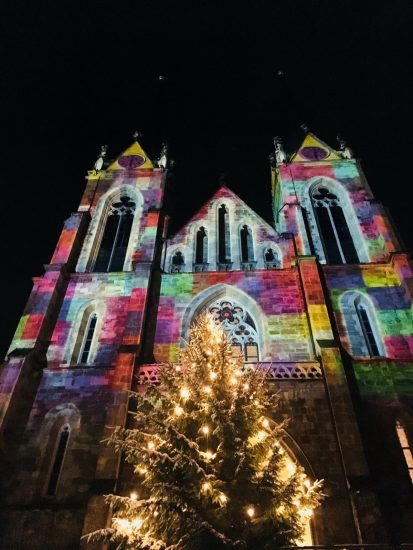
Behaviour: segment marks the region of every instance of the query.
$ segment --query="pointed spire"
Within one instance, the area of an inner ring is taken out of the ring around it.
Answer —
[[[94,172],[98,172],[102,170],[104,164],[104,160],[107,152],[108,146],[106,145],[102,145],[101,148],[100,152],[94,165]]]
[[[140,131],[135,130],[133,134],[133,138],[135,142],[137,142],[141,139],[143,138],[143,133],[139,132]]]

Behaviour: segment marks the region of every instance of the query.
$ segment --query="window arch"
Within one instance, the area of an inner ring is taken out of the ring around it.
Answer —
[[[341,299],[341,306],[344,319],[352,355],[357,356],[377,357],[386,355],[382,337],[379,328],[374,307],[370,300],[365,296],[356,292],[345,292]]]
[[[118,200],[114,200],[110,205],[106,216],[105,223],[97,254],[92,269],[93,272],[102,272],[119,271],[123,270],[126,255],[136,207],[136,203],[126,194],[122,194]]]
[[[337,194],[333,193],[326,184],[322,183],[314,187],[310,194],[314,212],[327,262],[334,264],[355,263],[360,263],[347,222],[343,211],[343,207]]]
[[[229,210],[225,204],[221,204],[218,210],[218,260],[219,266],[222,266],[226,268],[231,264],[230,232],[229,217]]]
[[[246,362],[256,362],[259,360],[258,337],[255,322],[246,308],[233,299],[221,298],[208,307],[208,311],[212,316],[216,324],[221,324],[234,351],[234,355],[241,355]]]
[[[96,329],[97,320],[98,318],[95,312],[88,317],[86,328],[84,332],[81,348],[79,353],[78,362],[81,363],[87,364],[90,358]]]
[[[208,239],[205,227],[201,227],[196,231],[195,254],[195,271],[203,271],[205,266],[208,261]]]
[[[54,496],[56,493],[60,477],[65,456],[67,448],[70,435],[70,428],[67,423],[60,431],[58,436],[57,443],[54,453],[53,459],[48,482],[46,493],[47,496]]]
[[[183,253],[179,250],[177,250],[171,257],[170,273],[180,273],[184,271],[185,265],[185,259]]]
[[[252,270],[255,268],[254,251],[252,232],[249,226],[243,225],[240,230],[240,238],[241,260],[241,268],[244,270]]]
[[[396,422],[396,431],[400,447],[401,447],[404,457],[410,478],[410,479],[413,484],[413,459],[412,448],[409,442],[408,438],[407,433],[403,424],[398,420]]]

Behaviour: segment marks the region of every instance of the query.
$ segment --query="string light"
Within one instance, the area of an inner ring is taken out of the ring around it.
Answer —
[[[240,369],[236,369],[234,373],[235,376],[240,377],[242,375],[242,371]]]
[[[175,368],[176,372],[181,372],[182,370],[181,366],[180,365],[176,365]]]
[[[210,430],[209,426],[205,425],[201,428],[203,434],[208,435],[210,431]]]
[[[137,517],[133,519],[131,523],[132,527],[136,529],[140,529],[143,523],[143,520],[141,518]]]
[[[267,437],[267,433],[263,430],[259,430],[257,434],[257,439],[261,442]]]
[[[268,429],[270,425],[269,422],[267,418],[264,418],[262,422],[263,427]]]
[[[149,450],[153,450],[155,447],[155,445],[153,441],[149,441],[147,445],[147,446]]]
[[[136,501],[138,497],[137,493],[136,492],[132,492],[130,495],[130,499],[133,501]]]
[[[202,485],[202,491],[204,492],[208,492],[211,488],[211,484],[208,482],[204,482]]]
[[[216,373],[212,371],[213,372],[210,372],[209,376],[212,381],[216,380],[217,376],[217,374]]]
[[[237,378],[234,376],[229,379],[231,380],[229,380],[232,385],[236,385],[238,382]]]
[[[250,387],[248,383],[244,383],[243,385],[243,389],[246,391],[249,390]]]
[[[204,388],[203,389],[205,393],[209,395],[210,394],[212,393],[212,388],[209,386],[204,386]]]
[[[214,457],[215,459],[216,454],[212,453],[212,451],[208,450],[204,453],[205,455],[207,461],[208,459],[208,461],[213,459]]]
[[[305,479],[304,482],[305,487],[308,489],[311,487],[311,483],[309,479]]]
[[[219,500],[221,504],[225,504],[227,501],[228,500],[226,495],[223,493],[222,492],[219,496]]]
[[[159,513],[156,509],[153,514],[154,517],[156,517],[160,514]]]
[[[253,518],[255,514],[255,510],[253,506],[249,506],[246,511],[246,512],[249,517],[249,518]]]
[[[176,416],[180,416],[184,413],[184,409],[181,406],[177,405],[174,410],[174,412]]]
[[[296,471],[296,465],[292,462],[288,462],[286,466],[288,471],[291,474],[289,475],[294,475]]]
[[[188,399],[190,395],[190,392],[188,388],[186,387],[182,387],[180,391],[180,395],[182,399]]]
[[[140,466],[136,468],[136,472],[140,474],[141,475],[145,475],[147,473],[147,469],[144,467]]]

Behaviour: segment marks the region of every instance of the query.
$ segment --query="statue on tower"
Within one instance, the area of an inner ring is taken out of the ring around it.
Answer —
[[[281,138],[277,135],[274,139],[275,157],[277,164],[286,163],[287,161],[287,157],[283,147],[283,143]]]
[[[107,145],[102,145],[101,148],[99,155],[94,165],[94,170],[96,173],[102,170],[104,163],[104,162],[108,147]]]
[[[168,147],[167,143],[163,143],[162,146],[159,158],[157,160],[158,167],[162,170],[166,170],[168,163]]]
[[[339,135],[337,137],[338,144],[339,142],[339,147],[341,156],[345,159],[349,159],[353,158],[353,153],[352,149],[348,146],[345,140]]]

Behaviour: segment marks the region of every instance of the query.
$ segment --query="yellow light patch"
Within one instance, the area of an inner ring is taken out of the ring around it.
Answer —
[[[323,161],[342,160],[340,156],[330,147],[325,143],[319,139],[312,133],[308,133],[304,139],[296,154],[295,153],[291,159],[292,162],[307,162],[310,160],[300,155],[300,150],[307,147],[315,147],[323,149],[328,153],[324,159],[322,159]]]
[[[115,170],[124,169],[118,162],[118,158],[123,157],[137,155],[145,159],[144,163],[139,166],[139,169],[149,169],[153,168],[153,165],[146,153],[142,148],[139,143],[135,141],[132,145],[123,152],[106,170]]]

